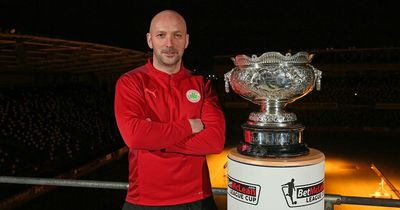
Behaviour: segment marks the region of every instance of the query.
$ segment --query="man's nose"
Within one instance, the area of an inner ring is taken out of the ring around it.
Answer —
[[[173,38],[170,36],[169,35],[166,39],[166,46],[169,47],[173,46]]]

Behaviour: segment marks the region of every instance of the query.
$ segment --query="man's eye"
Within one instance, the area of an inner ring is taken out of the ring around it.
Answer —
[[[165,37],[165,34],[158,34],[155,36],[160,37]]]
[[[182,34],[175,34],[175,37],[178,38],[182,38],[183,37]]]

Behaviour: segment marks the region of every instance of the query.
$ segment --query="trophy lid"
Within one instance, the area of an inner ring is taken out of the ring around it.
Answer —
[[[315,54],[309,54],[306,52],[302,51],[295,54],[296,55],[291,55],[291,53],[287,53],[286,55],[282,55],[281,53],[277,52],[267,52],[258,57],[255,54],[250,57],[246,55],[239,55],[235,56],[232,60],[236,66],[240,67],[255,66],[263,65],[280,64],[306,64],[310,63],[314,55]]]

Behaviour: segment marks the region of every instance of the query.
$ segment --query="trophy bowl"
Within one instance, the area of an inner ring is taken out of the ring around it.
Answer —
[[[243,125],[245,139],[241,149],[244,150],[251,150],[259,147],[263,150],[267,149],[270,151],[257,151],[257,156],[287,156],[304,154],[309,151],[302,142],[302,132],[305,127],[295,122],[298,119],[294,113],[286,112],[284,109],[287,104],[291,103],[312,91],[315,85],[318,91],[320,88],[321,71],[313,67],[310,63],[314,55],[306,52],[299,52],[294,55],[287,53],[285,56],[278,52],[267,52],[258,57],[254,54],[251,58],[245,55],[239,55],[232,59],[236,67],[225,74],[225,84],[226,92],[229,92],[229,84],[236,93],[245,99],[261,106],[260,111],[250,113],[247,123]],[[271,152],[277,148],[278,152]]]
[[[229,92],[229,82],[233,90],[242,97],[252,102],[261,106],[261,113],[251,113],[249,120],[257,124],[284,122],[294,121],[297,119],[295,113],[288,113],[284,111],[284,107],[288,104],[302,97],[313,90],[316,83],[318,91],[320,88],[321,71],[310,65],[313,55],[306,52],[299,52],[293,56],[290,54],[283,55],[278,52],[267,52],[258,57],[254,55],[251,57],[244,55],[239,55],[232,59],[236,67],[229,72],[225,74],[225,82],[226,91]]]

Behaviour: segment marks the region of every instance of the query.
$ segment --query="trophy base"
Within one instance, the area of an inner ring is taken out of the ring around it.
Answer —
[[[237,147],[237,151],[241,154],[249,156],[262,157],[295,157],[308,154],[309,153],[309,149],[305,143],[301,143],[289,145],[256,145],[250,144],[246,142],[240,142],[240,143]]]
[[[292,123],[282,124],[283,123],[264,125],[260,125],[254,124],[250,121],[242,125],[244,132],[244,139],[237,148],[238,152],[244,155],[254,156],[261,157],[292,157],[309,154],[309,150],[306,144],[302,142],[302,131],[304,130],[304,126],[300,124],[296,123]]]

